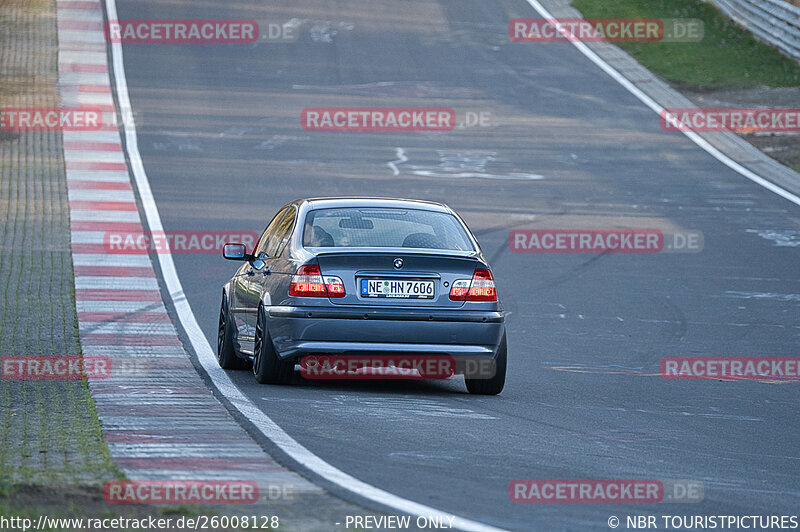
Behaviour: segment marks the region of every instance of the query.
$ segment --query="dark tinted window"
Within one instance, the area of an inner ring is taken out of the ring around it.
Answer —
[[[267,246],[266,251],[268,257],[274,257],[280,255],[289,239],[295,220],[295,210],[292,206],[287,212],[276,228],[274,236],[270,237],[270,240]]]
[[[281,210],[271,221],[260,238],[257,246],[254,255],[258,257],[267,257],[267,250],[275,237],[280,223],[285,217],[288,212],[293,209],[290,206]]]
[[[451,214],[412,209],[382,208],[342,208],[313,210],[307,214],[302,244],[307,247],[399,247],[470,251],[475,250],[462,224]]]

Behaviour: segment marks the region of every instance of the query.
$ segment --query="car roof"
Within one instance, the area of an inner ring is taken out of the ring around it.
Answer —
[[[376,208],[408,208],[438,212],[449,213],[453,212],[446,204],[435,202],[398,198],[370,197],[357,197],[333,197],[311,198],[304,199],[296,201],[299,204],[305,204],[307,210],[311,210],[327,208],[369,207]]]

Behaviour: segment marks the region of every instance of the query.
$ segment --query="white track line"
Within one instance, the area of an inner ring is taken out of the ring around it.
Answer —
[[[232,382],[227,374],[219,367],[214,353],[200,327],[184,293],[171,253],[159,253],[158,258],[165,283],[182,325],[190,340],[201,364],[218,389],[236,409],[248,418],[260,432],[294,460],[329,481],[360,496],[404,513],[419,516],[441,517],[447,523],[453,514],[405,499],[356,479],[321,459],[296,441],[270,418],[253,404]],[[125,125],[124,132],[128,157],[150,231],[158,233],[164,230],[139,151],[135,125],[132,121]],[[124,110],[131,109],[124,66],[122,44],[117,42],[111,44],[115,88],[120,107]],[[455,516],[454,527],[460,530],[482,532],[500,532],[504,530],[475,521]],[[105,0],[109,20],[118,20],[115,0]]]
[[[701,148],[728,167],[761,186],[800,206],[800,197],[788,191],[744,167],[717,149],[696,133],[691,131],[682,131],[685,135]],[[637,87],[601,58],[584,43],[573,40],[569,40],[579,51],[622,86],[660,116],[665,109]],[[555,18],[536,0],[525,0],[544,18],[551,19]]]

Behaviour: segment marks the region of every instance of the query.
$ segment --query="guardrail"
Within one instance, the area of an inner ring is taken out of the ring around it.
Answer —
[[[800,61],[800,8],[796,7],[785,0],[711,0],[711,2],[736,22],[746,28],[758,38],[776,47],[794,59]]]

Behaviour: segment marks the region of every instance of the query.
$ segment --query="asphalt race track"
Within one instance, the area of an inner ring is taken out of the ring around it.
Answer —
[[[797,355],[800,342],[800,250],[766,237],[798,226],[799,207],[728,169],[681,134],[663,132],[654,113],[567,43],[510,43],[506,28],[511,18],[538,16],[524,0],[213,1],[117,0],[119,19],[255,19],[262,23],[294,21],[299,29],[297,42],[236,44],[124,44],[125,66],[142,158],[166,230],[261,231],[280,206],[299,197],[370,195],[444,201],[461,214],[475,233],[491,263],[508,314],[509,376],[504,393],[495,397],[469,396],[461,379],[444,382],[301,382],[287,387],[258,385],[249,372],[230,372],[240,389],[296,440],[326,461],[362,481],[408,499],[487,524],[512,530],[607,530],[610,515],[763,515],[792,513],[800,501],[796,385],[757,382],[669,381],[658,376],[661,357],[684,355]],[[687,479],[703,483],[703,502],[644,504],[522,504],[509,501],[508,486],[514,479]],[[704,248],[696,253],[514,253],[508,248],[509,231],[524,228],[655,228],[703,232]],[[488,124],[442,132],[324,132],[304,130],[299,123],[302,108],[327,107],[450,107],[462,122],[470,111],[489,117]],[[237,266],[215,254],[177,254],[173,257],[188,300],[211,345],[215,345],[220,288]]]

